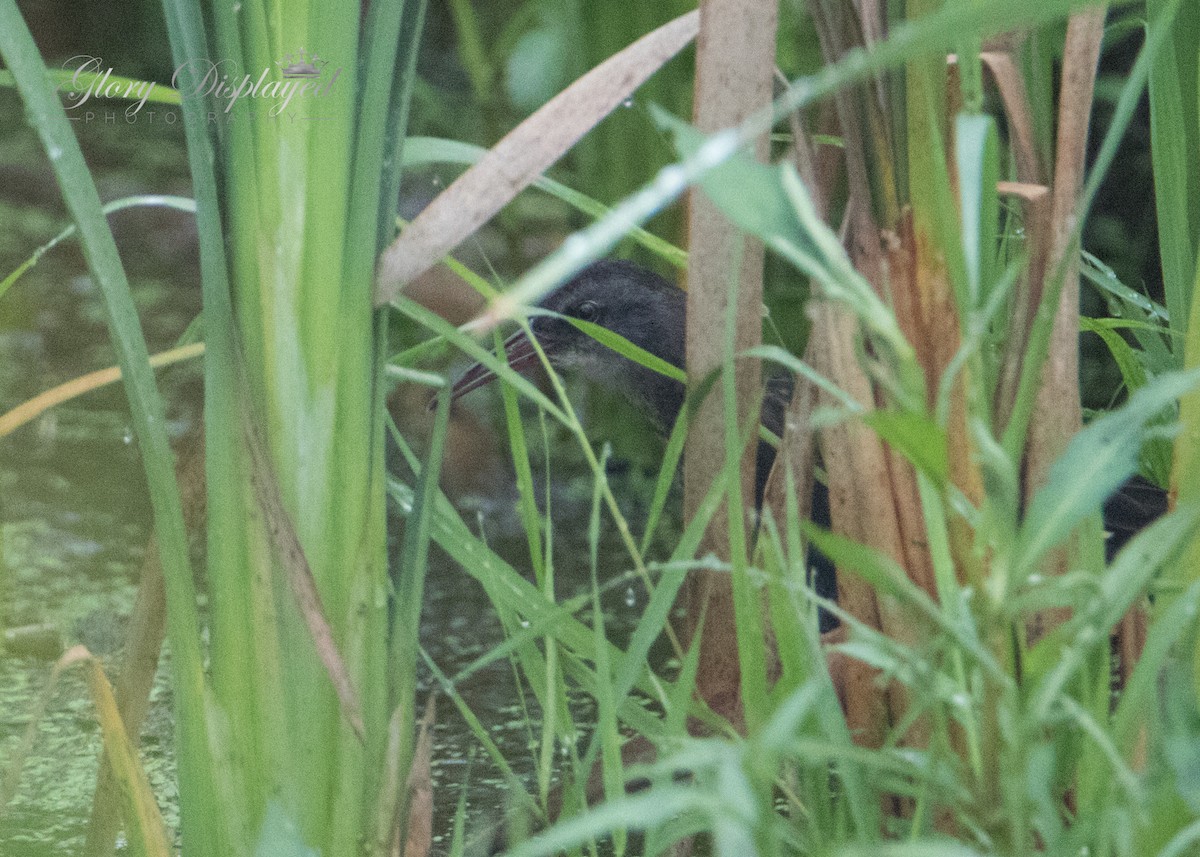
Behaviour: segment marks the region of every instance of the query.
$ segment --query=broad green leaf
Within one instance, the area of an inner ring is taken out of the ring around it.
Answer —
[[[999,177],[999,158],[995,122],[990,116],[961,114],[956,119],[955,154],[959,179],[959,201],[962,214],[961,232],[969,296],[972,306],[959,308],[964,311],[986,304],[985,291],[993,286],[996,268],[996,250],[998,245],[999,203],[996,187]]]
[[[923,414],[890,409],[882,409],[869,412],[863,416],[863,421],[875,431],[880,437],[906,457],[915,467],[939,484],[943,484],[949,479],[949,462],[948,443],[945,431],[931,419]]]
[[[1018,533],[1015,568],[1029,574],[1040,557],[1065,539],[1086,516],[1098,513],[1104,500],[1136,471],[1139,453],[1146,436],[1146,428],[1180,397],[1200,384],[1200,371],[1166,374],[1134,393],[1125,406],[1093,421],[1073,438],[1064,454],[1052,465],[1047,483],[1038,490],[1030,504],[1024,521]]]

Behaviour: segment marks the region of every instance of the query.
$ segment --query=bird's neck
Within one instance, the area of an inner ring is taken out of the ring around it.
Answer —
[[[652,370],[639,365],[633,370],[636,377],[627,380],[622,391],[628,399],[652,420],[659,431],[665,435],[670,432],[684,403],[685,395],[684,384]]]

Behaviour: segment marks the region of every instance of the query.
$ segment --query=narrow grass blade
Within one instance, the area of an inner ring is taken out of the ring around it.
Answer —
[[[530,458],[524,427],[518,406],[516,389],[502,382],[501,391],[504,405],[505,425],[509,443],[510,457],[516,472],[516,479],[520,517],[524,529],[535,579],[540,585],[544,585],[547,571],[547,561],[544,557],[543,548],[542,519],[537,506]],[[494,345],[498,362],[505,362],[504,349],[499,333],[494,331]],[[548,482],[550,474],[546,472],[545,476]]]
[[[112,74],[107,70],[103,72],[89,71],[85,69],[101,67],[99,58],[88,57],[86,61],[75,68],[47,69],[47,77],[58,85],[59,91],[87,94],[98,84],[103,84],[103,97],[109,99],[172,105],[182,104],[179,92],[173,88],[154,81],[146,81]],[[17,87],[16,79],[10,71],[0,70],[0,87]]]
[[[479,719],[433,659],[423,648],[420,654],[441,688],[442,692],[453,702],[475,737],[481,744],[509,787],[509,797],[536,817],[542,817],[541,809],[533,798],[526,791],[519,778],[490,735],[488,729]]]
[[[644,794],[608,802],[582,815],[560,822],[549,830],[530,839],[507,852],[508,857],[547,857],[594,840],[598,840],[614,829],[628,827],[644,830],[666,822],[673,817],[696,807],[701,799],[692,791],[678,786],[653,790]]]
[[[604,473],[603,467],[595,480],[588,529],[588,534],[592,619],[595,641],[595,664],[597,676],[597,720],[592,742],[600,747],[604,792],[607,799],[612,800],[624,794],[624,772],[621,754],[621,738],[618,728],[617,699],[611,679],[612,665],[605,627],[604,615],[599,596],[598,570],[602,498],[601,485]],[[618,828],[613,832],[615,853],[624,855],[626,844],[626,834],[623,828]],[[601,458],[602,465],[607,463],[609,450],[607,445]],[[589,771],[582,771],[582,777],[588,777]]]
[[[563,317],[572,325],[597,341],[627,358],[666,377],[685,383],[687,379],[684,371],[631,342],[622,336],[598,324],[571,317]]]
[[[148,857],[167,857],[172,853],[165,825],[137,751],[127,732],[118,710],[113,690],[99,662],[85,651],[73,650],[85,665],[88,682],[104,742],[105,750],[124,800],[125,831],[130,843]],[[69,651],[64,659],[73,657]]]
[[[207,715],[203,698],[205,682],[200,645],[200,622],[178,487],[174,478],[174,461],[167,439],[165,414],[127,280],[94,183],[35,44],[13,0],[0,0],[0,55],[17,82],[29,123],[39,134],[71,216],[79,230],[84,256],[103,296],[145,471],[167,589],[169,634],[172,647],[173,684],[177,708],[180,756],[195,760],[195,764],[179,778],[185,805],[184,840],[190,842],[195,819],[219,817],[207,757]],[[208,853],[198,847],[197,857]]]
[[[1099,589],[1070,621],[1042,640],[1029,654],[1029,670],[1031,674],[1045,676],[1031,692],[1031,711],[1043,722],[1075,673],[1086,663],[1088,656],[1101,647],[1107,652],[1109,633],[1137,598],[1141,597],[1158,571],[1176,559],[1200,526],[1200,505],[1194,503],[1178,508],[1146,529],[1125,546],[1099,580]]]
[[[527,379],[510,368],[505,360],[497,357],[495,353],[478,344],[471,336],[458,329],[431,311],[402,296],[395,305],[400,312],[438,334],[466,353],[469,357],[482,363],[494,372],[505,382],[520,391],[525,397],[544,409],[557,420],[565,424],[570,423],[564,413]]]
[[[130,738],[120,715],[112,689],[99,661],[83,646],[75,646],[63,654],[55,663],[42,693],[37,699],[18,748],[11,755],[0,786],[0,818],[17,790],[24,761],[34,746],[39,726],[64,670],[75,665],[83,665],[107,756],[115,780],[120,786],[126,834],[130,844],[147,857],[168,857],[171,853],[166,827],[151,790],[136,748]]]

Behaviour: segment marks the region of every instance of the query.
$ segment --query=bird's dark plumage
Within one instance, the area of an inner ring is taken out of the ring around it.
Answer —
[[[685,369],[686,295],[681,289],[654,273],[626,261],[608,260],[593,263],[542,301],[541,308],[602,326],[678,368]],[[617,391],[652,420],[662,434],[669,433],[685,400],[685,386],[616,352],[561,318],[545,315],[533,317],[531,328],[553,366],[576,371],[600,386]],[[772,377],[765,392],[761,416],[763,425],[779,436],[793,384],[789,374]],[[536,363],[536,356],[523,333],[514,334],[505,344],[510,365],[519,370]],[[774,448],[762,442],[757,453],[756,506],[760,506],[765,483],[774,459]],[[489,382],[496,376],[477,363],[460,378],[453,391],[456,397]]]
[[[658,275],[625,261],[600,261],[589,266],[543,301],[542,308],[603,326],[679,369],[684,367],[686,293]],[[531,326],[554,366],[576,370],[591,381],[620,393],[652,419],[661,432],[669,432],[683,403],[685,393],[683,384],[622,356],[564,320],[548,316],[535,317]]]

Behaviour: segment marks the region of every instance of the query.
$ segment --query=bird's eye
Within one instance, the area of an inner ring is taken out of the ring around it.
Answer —
[[[589,300],[580,303],[573,314],[578,318],[582,320],[591,322],[596,320],[600,313],[599,305],[594,301]]]

